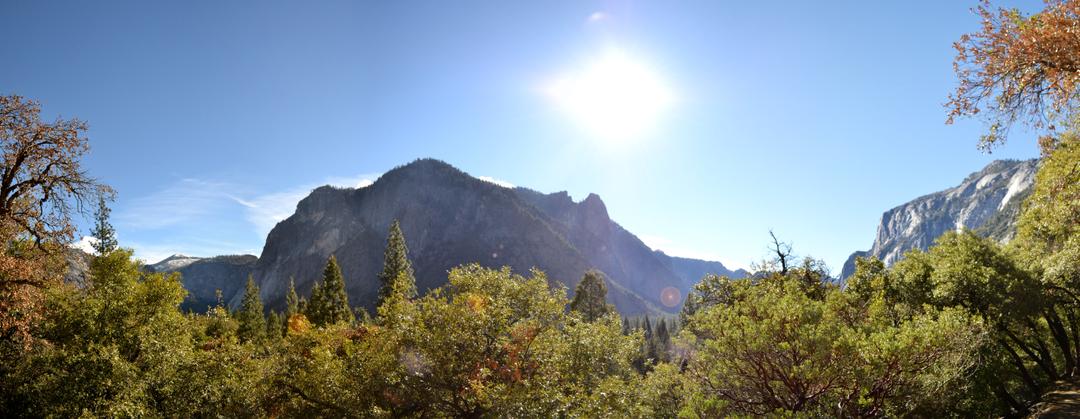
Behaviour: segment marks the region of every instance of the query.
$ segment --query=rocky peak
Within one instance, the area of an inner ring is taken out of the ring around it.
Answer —
[[[973,229],[1003,241],[1011,238],[1020,202],[1028,194],[1033,183],[1037,167],[1037,160],[997,160],[978,171],[967,176],[958,186],[924,196],[884,212],[877,228],[877,235],[870,250],[853,254],[844,265],[841,275],[843,279],[854,272],[854,259],[859,256],[874,256],[891,265],[910,249],[927,249],[937,237],[950,230]]]

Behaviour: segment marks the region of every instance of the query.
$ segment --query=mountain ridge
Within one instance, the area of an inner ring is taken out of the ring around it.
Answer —
[[[673,257],[654,250],[610,218],[604,201],[596,193],[576,202],[564,191],[547,194],[524,187],[507,187],[480,179],[437,159],[420,159],[391,169],[372,184],[359,188],[317,187],[297,203],[295,212],[271,229],[259,258],[250,255],[207,258],[173,255],[146,268],[156,272],[180,272],[189,291],[188,309],[200,310],[217,303],[217,289],[227,305],[238,306],[247,275],[255,276],[268,307],[281,308],[291,278],[300,294],[307,295],[330,254],[336,255],[346,278],[351,303],[372,312],[378,288],[376,274],[381,268],[386,231],[394,218],[401,221],[421,292],[444,285],[448,268],[473,262],[492,267],[509,266],[521,274],[534,267],[545,270],[552,285],[572,288],[587,269],[601,269],[610,279],[609,301],[625,314],[675,313],[680,307],[660,298],[667,288],[675,288],[681,297],[706,273],[745,277],[745,270],[730,271],[719,262]]]
[[[886,211],[881,216],[874,241],[870,249],[853,253],[845,262],[841,272],[841,279],[846,278],[854,272],[855,259],[859,257],[875,257],[890,265],[911,249],[927,249],[941,234],[954,229],[972,229],[1000,241],[1008,241],[1012,236],[1023,199],[1030,193],[1038,163],[1037,159],[1023,160],[995,160],[983,168],[968,175],[956,186],[921,196]]]

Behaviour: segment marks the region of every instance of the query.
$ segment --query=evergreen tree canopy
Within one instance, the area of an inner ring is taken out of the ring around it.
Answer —
[[[95,213],[95,223],[90,232],[91,236],[96,239],[92,246],[99,256],[107,254],[117,249],[118,243],[115,235],[115,231],[109,220],[111,209],[107,206],[105,196],[100,196],[98,202],[98,207]]]
[[[286,310],[283,316],[287,319],[295,314],[300,313],[300,300],[295,289],[295,282],[294,278],[290,277],[289,288],[286,297]]]
[[[263,312],[263,305],[259,293],[259,289],[254,280],[253,276],[249,276],[240,309],[235,316],[239,323],[238,335],[242,341],[259,341],[266,337],[266,322]]]
[[[589,270],[575,288],[575,294],[570,306],[571,310],[580,313],[586,321],[594,321],[614,311],[614,307],[606,302],[606,297],[607,291],[603,272],[596,270]]]
[[[378,304],[382,305],[393,292],[405,292],[405,298],[414,298],[417,293],[413,269],[408,258],[408,249],[398,220],[394,220],[390,227],[384,254],[384,264],[382,272],[378,275],[381,285]],[[395,285],[399,281],[404,283]]]
[[[312,292],[311,300],[308,306],[308,316],[311,322],[318,326],[322,326],[339,323],[350,323],[355,319],[349,306],[343,275],[337,262],[335,256],[331,255],[324,270],[322,282],[315,285]]]

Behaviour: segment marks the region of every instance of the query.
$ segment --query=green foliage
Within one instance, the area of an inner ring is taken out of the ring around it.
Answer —
[[[414,298],[417,294],[415,279],[411,263],[408,258],[408,249],[398,220],[394,220],[389,229],[386,247],[384,253],[384,262],[383,269],[378,276],[381,284],[379,293],[378,306],[382,305],[398,292],[406,298]]]
[[[272,310],[267,317],[266,322],[266,336],[272,340],[275,340],[283,337],[286,329],[286,317],[281,313]]]
[[[787,275],[775,276],[757,285],[732,288],[732,303],[712,305],[691,317],[692,330],[681,339],[684,345],[692,346],[693,355],[688,358],[687,373],[702,393],[689,399],[687,409],[701,415],[725,414],[765,415],[778,414],[803,414],[830,416],[885,416],[901,414],[942,396],[955,387],[963,372],[975,359],[980,329],[961,312],[931,313],[896,325],[878,318],[860,301],[837,289],[807,286],[804,274],[793,268]]]
[[[614,311],[614,307],[606,302],[607,289],[604,276],[602,272],[595,270],[588,270],[576,287],[574,297],[570,304],[570,309],[581,314],[586,321],[594,321],[605,316]]]
[[[287,319],[293,315],[301,312],[300,299],[295,289],[295,282],[294,278],[290,277],[289,288],[286,297],[286,309],[283,316]]]
[[[355,319],[349,305],[343,277],[335,257],[331,255],[323,272],[323,278],[321,283],[316,283],[312,291],[311,300],[307,306],[306,315],[316,326],[324,326],[337,323],[350,323]]]
[[[259,289],[254,280],[253,276],[249,276],[246,286],[240,309],[235,316],[239,324],[237,334],[241,341],[262,341],[266,336],[267,324],[264,315],[263,305],[259,293]]]
[[[600,273],[590,272],[579,284],[572,302],[538,270],[526,276],[469,264],[450,271],[447,284],[418,299],[399,225],[390,228],[376,323],[354,320],[337,260],[331,256],[308,302],[298,296],[290,282],[284,315],[272,311],[266,320],[256,284],[250,277],[240,309],[232,317],[221,303],[204,315],[182,315],[178,306],[185,296],[178,275],[148,274],[122,248],[94,259],[87,288],[51,287],[30,349],[1,346],[2,411],[13,416],[62,416],[507,417],[948,416],[1022,415],[1050,382],[1076,375],[1080,353],[1080,245],[1075,232],[1078,155],[1073,140],[1063,140],[1042,165],[1016,239],[1006,247],[967,231],[944,234],[928,251],[913,251],[891,268],[874,259],[861,259],[844,289],[832,285],[821,262],[808,258],[794,264],[788,248],[775,241],[778,257],[750,279],[738,280],[709,275],[693,288],[677,322],[665,317],[620,318],[605,301],[606,286]]]
[[[98,256],[107,254],[117,249],[118,245],[114,229],[109,221],[111,209],[106,204],[105,196],[100,196],[98,202],[98,207],[94,215],[95,223],[89,234],[97,240],[92,245]]]
[[[142,274],[139,263],[130,259],[131,251],[121,249],[96,258],[91,264],[91,284],[84,290],[62,285],[51,290],[47,302],[45,321],[38,330],[39,337],[50,343],[33,348],[12,378],[17,384],[15,397],[23,399],[22,414],[33,416],[77,416],[85,414],[108,416],[144,416],[153,411],[150,395],[172,370],[177,352],[190,345],[189,337],[176,331],[184,329],[184,320],[178,309],[185,295],[177,275]]]
[[[736,287],[750,283],[746,281],[734,280],[730,278],[713,274],[708,274],[690,290],[680,313],[680,322],[685,326],[689,324],[694,314],[700,310],[720,304],[729,304],[733,302],[736,294]]]
[[[1025,202],[1025,210],[1019,220],[1017,237],[1012,244],[1028,263],[1029,268],[1042,275],[1048,283],[1074,293],[1080,289],[1080,235],[1076,234],[1080,226],[1080,137],[1073,131],[1062,136],[1053,150],[1042,160],[1033,189],[1032,197]]]

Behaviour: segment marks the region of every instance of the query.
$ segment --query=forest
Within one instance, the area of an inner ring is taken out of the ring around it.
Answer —
[[[150,273],[116,237],[107,206],[116,193],[84,171],[80,161],[89,149],[85,122],[75,119],[42,120],[37,102],[17,95],[0,97],[3,164],[0,185],[0,417],[744,417],[1017,417],[1029,414],[1050,387],[1076,379],[1080,369],[1080,115],[1076,114],[1080,76],[1080,0],[1049,0],[1043,11],[1030,15],[984,5],[977,9],[985,25],[956,42],[958,85],[947,101],[948,117],[984,120],[988,130],[977,146],[988,152],[1006,140],[1013,125],[1040,131],[1041,156],[1033,193],[1024,202],[1013,239],[1004,244],[966,230],[944,234],[926,251],[914,250],[890,267],[875,259],[859,259],[855,273],[842,285],[831,279],[822,261],[795,257],[791,247],[773,237],[772,250],[745,280],[708,275],[695,286],[678,317],[622,318],[606,300],[605,274],[590,270],[572,291],[553,284],[542,271],[520,272],[468,264],[449,271],[447,285],[419,294],[404,237],[397,222],[388,230],[377,310],[370,314],[350,303],[345,291],[347,281],[332,255],[310,295],[289,291],[285,311],[266,310],[254,279],[249,279],[239,308],[220,303],[205,314],[181,311],[186,293],[177,274]],[[76,233],[73,218],[92,213],[97,241],[86,284],[63,282],[67,250]]]

